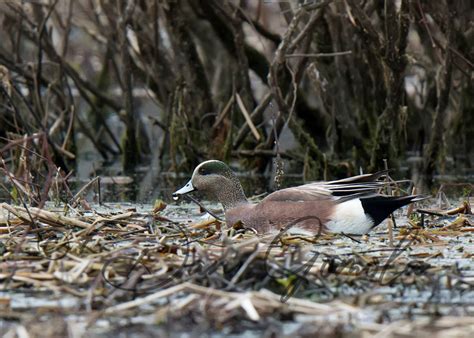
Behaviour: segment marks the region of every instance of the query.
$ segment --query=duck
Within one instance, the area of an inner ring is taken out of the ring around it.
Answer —
[[[190,180],[172,195],[175,200],[186,194],[196,191],[207,193],[212,200],[221,203],[223,207],[227,226],[233,226],[240,222],[245,227],[253,228],[259,233],[268,233],[285,230],[289,233],[298,233],[312,235],[324,233],[343,233],[349,235],[364,235],[372,230],[397,209],[425,198],[419,195],[397,196],[388,196],[377,192],[389,183],[381,178],[387,176],[388,170],[370,174],[364,174],[338,180],[322,182],[316,182],[282,189],[271,193],[257,203],[252,203],[247,199],[239,179],[226,163],[218,160],[209,160],[199,164],[194,170]]]

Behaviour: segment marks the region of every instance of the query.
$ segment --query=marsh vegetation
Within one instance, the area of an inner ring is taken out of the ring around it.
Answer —
[[[329,0],[315,1],[158,0],[148,1],[72,0],[0,1],[0,314],[0,332],[12,336],[114,336],[122,334],[218,334],[362,336],[384,334],[398,338],[422,334],[472,336],[474,291],[472,192],[474,159],[474,7],[470,1],[434,1],[412,0],[386,1]],[[212,157],[229,163],[247,178],[255,175],[265,183],[259,190],[254,180],[246,189],[249,196],[296,182],[333,179],[388,168],[396,178],[411,178],[413,183],[388,192],[395,194],[422,192],[436,197],[413,208],[404,210],[367,237],[259,235],[248,229],[205,217],[193,204],[169,205],[172,190],[186,181],[197,164]]]

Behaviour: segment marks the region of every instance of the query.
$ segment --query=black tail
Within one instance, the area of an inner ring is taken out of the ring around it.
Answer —
[[[423,196],[415,195],[397,197],[378,195],[373,195],[369,196],[360,198],[365,213],[369,215],[373,219],[374,223],[374,227],[380,223],[386,218],[394,211],[399,208],[413,202],[424,199]]]

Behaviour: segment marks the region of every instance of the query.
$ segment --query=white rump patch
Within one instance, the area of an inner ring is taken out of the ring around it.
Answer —
[[[335,233],[358,234],[362,235],[370,231],[374,224],[373,220],[364,211],[361,201],[357,198],[336,205],[336,206],[329,222],[325,223],[328,230]]]

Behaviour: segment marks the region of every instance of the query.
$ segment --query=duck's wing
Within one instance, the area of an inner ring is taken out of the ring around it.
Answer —
[[[385,181],[377,180],[381,177],[387,174],[387,171],[381,171],[374,174],[370,174],[360,175],[340,180],[325,182],[317,182],[279,190],[267,196],[264,200],[279,201],[310,201],[331,199],[338,202],[341,202],[366,195],[375,193],[380,189],[391,183]]]
[[[319,186],[315,184],[307,184],[300,186],[282,189],[274,192],[264,198],[262,202],[265,201],[284,201],[293,202],[323,200],[327,200],[333,198],[332,192],[324,187]]]
[[[374,193],[386,186],[390,184],[390,182],[378,181],[373,182],[362,183],[332,184],[320,184],[321,187],[330,191],[333,196],[341,197],[345,196],[354,195]]]

